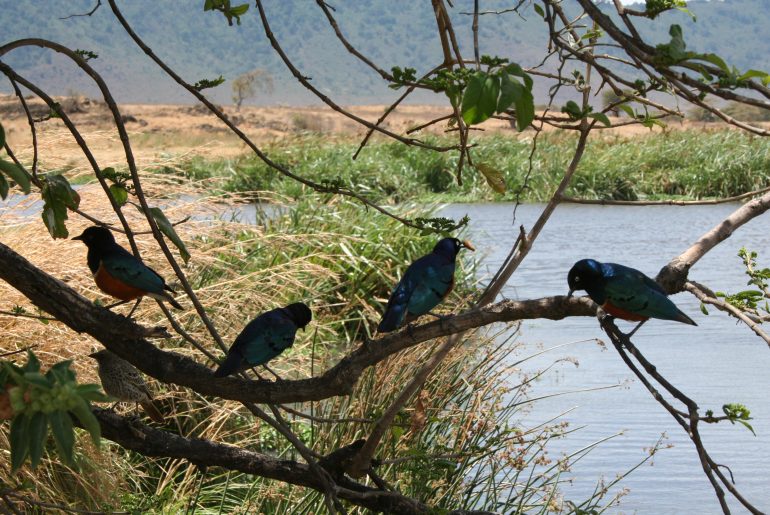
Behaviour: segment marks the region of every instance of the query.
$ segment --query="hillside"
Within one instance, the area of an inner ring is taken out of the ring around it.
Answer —
[[[292,78],[266,39],[257,11],[252,5],[239,26],[230,27],[219,13],[203,13],[202,2],[184,3],[169,0],[120,2],[124,15],[143,39],[169,64],[190,82],[221,75],[230,80],[255,67],[268,69],[276,79],[276,94],[262,98],[261,103],[305,104],[314,101]],[[0,19],[3,29],[2,43],[24,37],[43,37],[75,48],[93,51],[100,56],[91,63],[106,79],[120,102],[187,103],[192,98],[163,76],[122,30],[105,2],[93,15],[60,19],[71,14],[88,12],[95,0],[73,0],[54,2],[49,0],[3,1]],[[303,0],[284,0],[265,3],[272,29],[295,64],[323,91],[332,94],[341,102],[350,104],[385,103],[395,96],[374,73],[343,50],[316,3]],[[419,1],[341,0],[333,3],[341,29],[358,48],[385,69],[395,65],[425,70],[439,60],[440,50],[432,11]],[[770,15],[764,8],[766,0],[732,0],[690,3],[698,22],[681,13],[668,14],[653,22],[640,23],[643,33],[656,35],[656,41],[665,41],[670,23],[681,23],[689,48],[700,51],[719,50],[723,58],[740,69],[770,67],[770,41],[763,37]],[[480,32],[483,53],[509,56],[527,66],[537,63],[544,43],[543,22],[530,10],[525,19],[513,13],[483,17]],[[4,56],[3,60],[56,94],[65,95],[75,92],[93,95],[95,90],[69,62],[51,52],[22,48]],[[461,44],[471,44],[471,17],[460,13],[472,10],[471,0],[457,0],[452,12]],[[217,102],[230,103],[230,84],[209,91]],[[511,1],[483,1],[485,11],[510,7]],[[426,103],[438,100],[425,93],[413,101]]]

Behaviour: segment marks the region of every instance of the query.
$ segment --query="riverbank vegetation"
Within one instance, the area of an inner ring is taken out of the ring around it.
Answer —
[[[267,153],[277,162],[291,167],[298,174],[313,181],[341,184],[378,202],[400,203],[406,201],[478,202],[520,200],[531,202],[545,202],[557,187],[576,144],[577,135],[561,132],[547,132],[539,136],[530,171],[531,138],[517,138],[500,134],[487,136],[476,150],[475,162],[490,165],[502,172],[507,188],[503,195],[492,190],[481,173],[469,167],[458,184],[455,176],[457,152],[428,152],[396,142],[370,142],[355,161],[351,157],[359,146],[356,140],[310,133],[278,141],[267,147]],[[646,135],[595,137],[591,142],[567,192],[568,196],[591,199],[631,200],[672,198],[689,200],[730,197],[770,185],[770,141],[735,130],[719,129],[657,132]],[[308,193],[304,186],[283,176],[256,158],[241,158],[213,161],[209,159],[193,158],[168,171],[206,182],[207,186],[223,193],[271,191],[297,199]]]
[[[409,262],[430,251],[436,236],[420,236],[388,217],[372,217],[353,201],[342,199],[324,203],[314,196],[284,208],[275,196],[269,217],[258,215],[255,224],[239,222],[229,209],[216,220],[190,221],[177,227],[194,256],[186,268],[190,282],[229,343],[244,324],[258,312],[303,299],[314,309],[314,323],[288,351],[269,365],[284,380],[317,376],[372,334],[391,288]],[[504,512],[570,510],[569,506],[601,509],[615,499],[601,490],[590,499],[565,501],[557,490],[572,457],[551,458],[546,444],[569,429],[559,420],[531,426],[525,422],[526,399],[537,373],[522,374],[519,367],[525,359],[515,333],[504,327],[471,332],[426,383],[414,405],[402,411],[383,442],[389,458],[377,466],[377,474],[406,494],[443,509],[461,506]],[[94,510],[135,510],[166,514],[191,509],[203,513],[317,513],[323,510],[323,494],[235,471],[189,467],[183,460],[149,457],[112,445],[98,452],[90,445],[75,446],[79,473],[60,462],[50,439],[40,468],[0,472],[0,485],[13,486],[20,497]],[[294,432],[309,448],[322,455],[362,437],[434,350],[429,346],[416,346],[366,371],[350,396],[291,406],[284,414]],[[166,417],[166,429],[187,437],[216,440],[284,459],[298,459],[294,447],[237,402],[211,399],[181,388],[153,383],[158,403]],[[66,329],[59,324],[24,318],[5,318],[8,347],[33,347],[40,356],[73,356],[80,382],[98,382],[93,364],[87,356],[93,344],[88,336],[65,337]],[[69,277],[69,284],[98,298],[84,263],[84,250],[75,242],[64,242],[55,254],[26,243],[27,253],[39,266]],[[476,295],[475,262],[467,255],[456,277],[457,286],[440,311],[457,312],[469,306]],[[222,355],[197,320],[193,307],[174,314],[189,334],[215,356]],[[5,243],[40,241],[49,244],[39,223],[25,223],[2,231]],[[165,321],[156,304],[144,301],[134,316],[150,326]],[[192,204],[169,208],[174,218],[212,208],[204,198]],[[165,341],[164,348],[202,359],[186,340],[178,337]],[[103,203],[96,185],[80,189],[84,204]],[[141,245],[148,263],[163,262],[157,247]],[[3,297],[24,307],[26,303],[18,293],[3,284]],[[402,206],[400,214],[411,217],[430,213]],[[5,434],[0,433],[0,448],[9,449]],[[119,411],[130,412],[134,407],[125,404]]]

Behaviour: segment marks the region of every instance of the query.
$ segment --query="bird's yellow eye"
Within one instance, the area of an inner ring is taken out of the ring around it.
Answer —
[[[575,282],[580,282],[580,278],[581,277],[577,276],[574,278]]]

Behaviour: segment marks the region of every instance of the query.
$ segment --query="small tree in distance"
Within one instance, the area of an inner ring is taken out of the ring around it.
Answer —
[[[236,106],[236,110],[240,110],[242,103],[247,99],[256,97],[258,93],[262,92],[270,94],[274,91],[274,85],[272,75],[265,70],[258,68],[245,73],[237,77],[232,83],[232,99]]]

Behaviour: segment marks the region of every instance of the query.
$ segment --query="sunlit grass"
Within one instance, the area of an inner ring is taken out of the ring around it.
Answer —
[[[373,142],[367,146],[356,160],[351,159],[359,142],[342,139],[329,140],[315,135],[296,136],[273,144],[266,149],[272,159],[287,166],[300,175],[318,182],[338,182],[379,202],[428,201],[473,201],[514,200],[518,193],[524,201],[546,201],[555,190],[572,155],[576,142],[574,133],[553,132],[541,135],[528,179],[531,140],[499,135],[485,136],[473,151],[474,162],[490,165],[503,172],[508,189],[505,194],[494,193],[479,172],[469,167],[464,169],[461,186],[456,181],[457,152],[436,153],[394,142]],[[737,131],[725,130],[689,130],[651,133],[643,136],[597,136],[592,138],[567,194],[591,199],[685,198],[692,199],[732,196],[766,186],[770,183],[770,142]],[[245,158],[215,161],[193,158],[179,168],[188,177],[213,180],[212,184],[222,192],[275,191],[295,199],[307,194],[308,188],[281,175],[257,159]]]

